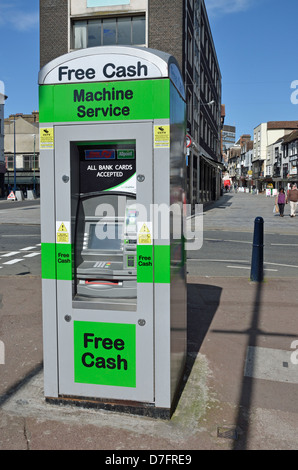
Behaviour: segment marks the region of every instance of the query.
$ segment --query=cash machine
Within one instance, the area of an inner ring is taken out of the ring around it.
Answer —
[[[186,288],[183,225],[186,180],[185,163],[185,93],[179,67],[174,57],[157,50],[120,46],[90,48],[69,53],[54,60],[41,69],[39,76],[40,105],[42,285],[44,360],[44,387],[46,399],[51,401],[84,403],[161,416],[171,415],[184,369],[186,357]]]

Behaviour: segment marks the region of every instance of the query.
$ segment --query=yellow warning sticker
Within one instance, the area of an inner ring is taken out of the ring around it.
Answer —
[[[52,128],[40,128],[40,149],[53,149],[54,147],[54,129]]]
[[[56,221],[56,243],[70,243],[70,223],[68,222]]]
[[[138,222],[138,244],[143,244],[152,245],[152,223],[150,222]]]
[[[67,232],[67,230],[64,223],[62,222],[58,230],[58,232]]]
[[[150,231],[147,225],[144,223],[141,228],[140,231],[140,232],[144,232],[148,233],[149,232],[150,234]]]
[[[154,128],[154,148],[169,148],[170,146],[170,126],[168,125],[155,125]]]

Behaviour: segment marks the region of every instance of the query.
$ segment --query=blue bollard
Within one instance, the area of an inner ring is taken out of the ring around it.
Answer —
[[[253,248],[252,252],[251,271],[251,281],[262,282],[263,280],[263,262],[264,240],[264,221],[262,217],[257,217],[255,220],[254,229]]]

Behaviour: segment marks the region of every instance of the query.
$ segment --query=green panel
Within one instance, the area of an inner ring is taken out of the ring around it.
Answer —
[[[42,278],[45,279],[71,280],[73,279],[72,270],[72,245],[68,244],[42,243],[41,247],[42,259]]]
[[[154,258],[156,261],[154,267],[154,283],[170,283],[170,245],[155,245],[154,248]]]
[[[39,116],[40,122],[81,122],[104,121],[118,121],[152,119],[168,119],[170,114],[170,82],[167,78],[157,80],[145,80],[92,83],[53,85],[41,85],[39,93],[40,98],[39,107],[40,114]]]
[[[39,99],[40,115],[44,115],[45,117],[52,116],[53,116],[54,91],[54,87],[43,86],[39,86]],[[40,123],[45,122],[51,122],[49,121],[43,120],[39,120]]]
[[[74,357],[75,383],[95,384],[136,388],[136,326],[133,324],[121,324],[88,322],[74,321]]]
[[[137,282],[142,283],[153,283],[153,245],[137,245]]]
[[[55,243],[42,243],[41,246],[41,267],[42,279],[56,279],[56,275],[55,248]]]
[[[72,269],[72,254],[73,248],[71,244],[62,244],[58,243],[60,244],[56,244],[56,252],[57,280],[73,280]]]

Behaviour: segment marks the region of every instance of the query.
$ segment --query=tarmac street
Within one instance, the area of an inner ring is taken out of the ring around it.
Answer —
[[[227,193],[216,202],[203,208],[204,240],[201,250],[188,251],[188,357],[184,380],[176,410],[169,421],[108,411],[45,403],[43,395],[41,285],[40,274],[33,274],[28,263],[30,274],[0,274],[0,345],[5,347],[0,348],[0,450],[103,450],[98,458],[101,463],[107,463],[107,455],[115,457],[125,451],[126,455],[137,456],[139,451],[148,451],[153,457],[164,452],[179,454],[186,464],[189,454],[194,461],[197,450],[296,450],[298,422],[298,379],[297,276],[294,266],[298,266],[297,246],[298,218],[291,218],[286,214],[283,219],[273,215],[273,199],[260,195]],[[26,212],[23,205],[13,206],[0,202],[0,243],[4,244],[7,227],[11,223],[11,234],[15,233],[16,227],[25,233],[27,224],[39,225],[39,207],[37,200]],[[264,218],[265,244],[265,266],[279,271],[265,271],[265,280],[260,283],[250,281],[250,261],[254,221],[257,216]],[[34,253],[40,241],[34,238],[34,243],[18,246],[12,253],[28,247],[28,253]],[[154,462],[146,453],[134,463],[138,468]],[[281,271],[277,264],[290,265]]]

